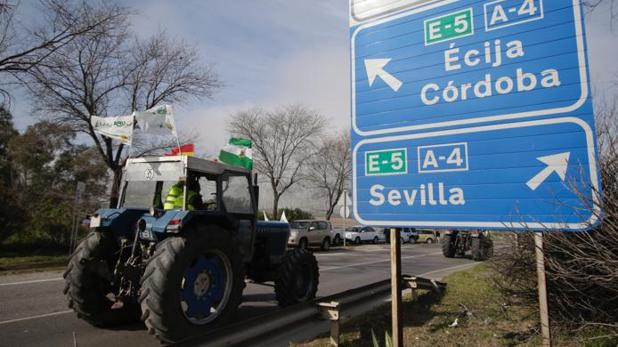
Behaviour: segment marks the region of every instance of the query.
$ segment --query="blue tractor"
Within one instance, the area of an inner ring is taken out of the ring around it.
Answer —
[[[261,283],[273,280],[276,297],[282,307],[314,299],[320,277],[315,255],[304,249],[286,250],[290,230],[287,223],[256,221],[259,190],[255,178],[248,170],[214,161],[184,156],[128,159],[124,171],[120,201],[117,208],[98,210],[91,220],[91,231],[74,252],[64,276],[66,283],[64,292],[72,309],[84,320],[97,327],[110,327],[142,320],[150,333],[164,342],[174,343],[219,327],[231,318],[240,304],[246,279]]]

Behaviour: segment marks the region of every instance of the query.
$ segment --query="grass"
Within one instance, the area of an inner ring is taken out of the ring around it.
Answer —
[[[0,274],[28,271],[34,270],[47,269],[51,267],[61,267],[65,266],[68,260],[68,255],[66,251],[55,249],[39,249],[35,248],[31,249],[23,249],[16,247],[14,248],[6,246],[0,247]]]
[[[536,312],[516,306],[505,305],[501,295],[491,284],[491,270],[483,264],[473,268],[447,276],[444,280],[448,285],[446,293],[441,297],[429,292],[420,292],[417,300],[413,301],[409,296],[404,298],[403,310],[404,346],[539,346],[541,342],[537,329],[538,321]],[[372,329],[383,347],[385,333],[391,330],[390,305],[386,305],[360,317],[348,321],[342,327],[341,346],[364,346],[373,347],[371,333]],[[590,338],[594,336],[602,336],[605,332],[590,332],[575,335],[571,332],[554,332],[554,346],[585,346],[594,347],[617,346],[616,338]],[[329,346],[328,336],[324,335],[306,343],[295,345],[301,347],[324,347]],[[453,326],[456,319],[457,325]]]
[[[8,257],[0,256],[0,267],[5,266],[17,265],[26,264],[49,263],[66,263],[67,259],[67,254],[61,255],[42,255],[22,256]]]

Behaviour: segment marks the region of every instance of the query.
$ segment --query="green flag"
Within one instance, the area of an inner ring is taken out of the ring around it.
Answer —
[[[246,139],[242,138],[231,138],[229,142],[220,152],[219,156],[219,160],[224,163],[235,166],[239,166],[247,169],[251,171],[253,166],[252,153],[252,144],[251,140]]]

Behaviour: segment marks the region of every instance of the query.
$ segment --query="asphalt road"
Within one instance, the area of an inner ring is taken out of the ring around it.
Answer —
[[[29,274],[0,276],[0,346],[110,346],[119,347],[158,346],[157,341],[146,332],[142,323],[113,330],[97,329],[78,319],[72,311],[68,310],[62,291],[64,285],[60,271]],[[333,249],[329,252],[316,252],[320,268],[320,283],[318,296],[326,296],[389,278],[389,245],[364,245],[347,250]],[[446,274],[471,266],[473,262],[468,259],[447,259],[442,256],[438,245],[415,244],[402,246],[402,266],[404,274],[416,275],[432,278],[440,278]],[[243,302],[237,315],[238,319],[248,318],[277,309],[273,288],[265,285],[248,284],[245,290]]]

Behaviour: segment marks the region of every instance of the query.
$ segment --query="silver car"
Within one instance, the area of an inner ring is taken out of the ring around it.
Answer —
[[[297,220],[290,223],[290,228],[291,230],[288,245],[293,247],[306,248],[313,246],[318,246],[323,250],[329,250],[331,243],[331,230],[332,228],[330,222],[322,220]]]

